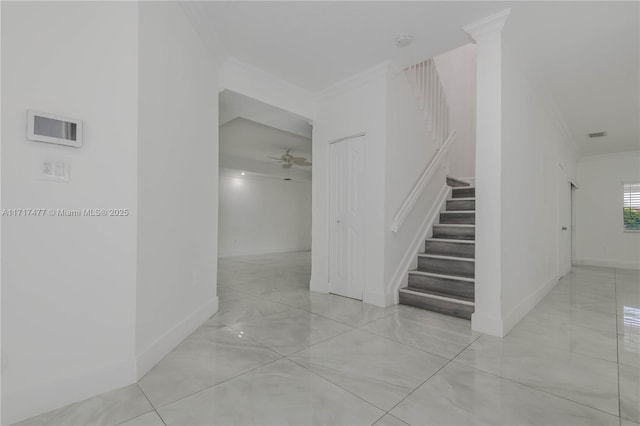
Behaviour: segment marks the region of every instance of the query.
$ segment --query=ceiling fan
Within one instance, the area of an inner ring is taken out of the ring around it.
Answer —
[[[290,168],[294,165],[299,166],[310,166],[313,164],[307,161],[307,159],[303,157],[296,157],[290,154],[291,149],[290,148],[280,157],[275,157],[269,156],[267,157],[274,160],[278,163],[281,164],[283,168]]]

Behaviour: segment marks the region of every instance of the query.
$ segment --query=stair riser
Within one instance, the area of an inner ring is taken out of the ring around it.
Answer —
[[[450,212],[446,213],[440,213],[440,224],[475,224],[475,213],[463,213]]]
[[[470,258],[474,258],[475,254],[475,244],[471,243],[440,242],[438,241],[425,241],[425,253],[438,255],[459,257]]]
[[[471,227],[467,228],[450,227],[442,226],[433,226],[433,237],[436,238],[452,239],[475,240],[475,228]]]
[[[475,200],[447,200],[446,205],[446,211],[467,210],[475,210]]]
[[[459,188],[453,188],[452,191],[452,198],[470,198],[475,197],[475,188],[466,188],[463,187]]]
[[[474,301],[475,292],[474,283],[465,281],[454,280],[443,278],[409,274],[408,281],[408,286],[410,289],[414,289],[445,294],[466,299],[466,300]]]
[[[474,311],[475,307],[437,299],[433,299],[405,293],[400,293],[399,298],[400,304],[411,306],[464,319],[471,319],[471,315]]]
[[[422,271],[457,276],[474,278],[475,263],[467,261],[446,259],[430,258],[418,257],[418,270]]]

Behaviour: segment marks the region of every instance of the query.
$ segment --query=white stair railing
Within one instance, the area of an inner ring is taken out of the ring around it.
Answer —
[[[392,232],[398,232],[407,217],[413,209],[418,199],[426,189],[429,182],[437,170],[448,158],[448,153],[455,140],[455,131],[449,131],[449,110],[446,97],[433,59],[429,59],[404,69],[410,84],[414,89],[435,144],[436,153],[424,170],[395,215],[391,227]]]
[[[439,150],[450,135],[449,124],[449,110],[445,94],[433,59],[429,59],[411,66],[405,69],[405,73],[410,83],[414,88],[421,107],[424,112],[424,117],[430,129],[436,145],[436,149]]]

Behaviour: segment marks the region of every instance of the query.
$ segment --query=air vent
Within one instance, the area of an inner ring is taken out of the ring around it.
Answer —
[[[607,132],[603,131],[601,132],[590,133],[588,136],[591,138],[594,138],[603,137],[607,135]]]

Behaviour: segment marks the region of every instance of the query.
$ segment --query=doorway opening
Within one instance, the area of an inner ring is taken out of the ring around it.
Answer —
[[[312,154],[311,143],[312,127],[308,119],[233,91],[225,90],[219,94],[219,155],[218,290],[222,310],[224,299],[245,296],[286,296],[302,290],[308,292],[311,266],[311,212]]]

